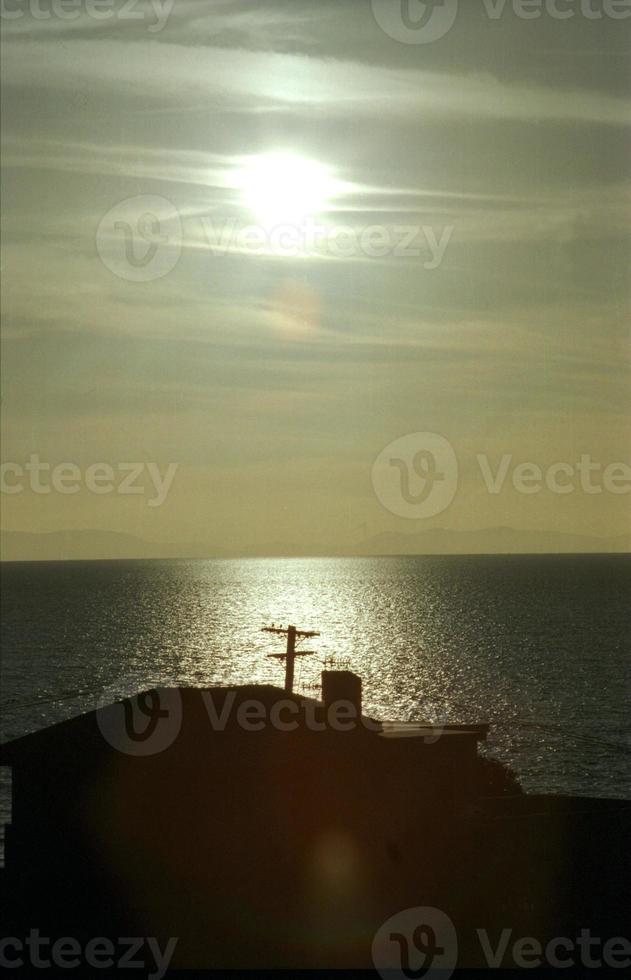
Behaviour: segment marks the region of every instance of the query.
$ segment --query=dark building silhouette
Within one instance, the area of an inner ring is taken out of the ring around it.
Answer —
[[[148,692],[3,745],[0,762],[12,768],[14,817],[7,831],[3,935],[22,935],[34,925],[50,936],[178,936],[174,963],[180,967],[369,967],[372,936],[386,919],[404,908],[429,905],[446,910],[458,927],[463,957],[476,961],[473,925],[510,926],[524,935],[557,935],[595,921],[613,934],[629,891],[623,856],[631,804],[524,796],[507,770],[477,754],[487,726],[430,727],[377,722],[361,715],[361,683],[351,672],[328,671],[323,677],[323,703],[267,686]]]

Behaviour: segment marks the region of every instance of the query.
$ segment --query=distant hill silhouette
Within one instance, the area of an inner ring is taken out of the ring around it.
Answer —
[[[388,555],[476,554],[490,554],[521,553],[525,554],[566,553],[627,553],[631,551],[631,535],[608,538],[551,531],[526,531],[504,526],[479,530],[463,531],[444,529],[429,529],[416,534],[386,533],[378,534],[362,542],[357,549],[359,554]]]
[[[183,557],[209,557],[209,548],[190,545],[149,542],[136,536],[112,531],[90,530],[70,530],[47,533],[12,532],[3,531],[0,537],[0,554],[3,561],[68,560],[158,558]],[[216,556],[220,556],[220,552],[215,551]]]
[[[384,532],[350,544],[337,543],[328,547],[314,547],[277,541],[252,548],[230,551],[204,544],[150,542],[133,535],[104,530],[71,530],[46,533],[13,532],[3,531],[0,540],[0,554],[3,561],[126,559],[159,558],[267,557],[352,556],[516,554],[631,553],[631,535],[608,538],[551,531],[527,531],[506,527],[498,527],[478,530],[462,531],[436,528],[413,533]]]

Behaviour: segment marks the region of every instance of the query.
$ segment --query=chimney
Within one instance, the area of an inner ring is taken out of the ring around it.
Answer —
[[[322,701],[326,710],[335,702],[342,701],[352,703],[356,710],[358,719],[360,718],[362,709],[361,678],[353,672],[346,670],[323,670],[321,676]]]

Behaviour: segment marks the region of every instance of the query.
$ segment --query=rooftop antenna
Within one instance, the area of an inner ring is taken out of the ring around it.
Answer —
[[[306,638],[310,638],[320,636],[320,632],[301,630],[292,625],[285,627],[273,625],[263,628],[262,631],[270,633],[287,635],[286,653],[269,654],[268,657],[285,661],[285,692],[291,694],[293,690],[295,658],[299,656],[313,655],[314,651],[308,650],[296,650],[296,642]]]

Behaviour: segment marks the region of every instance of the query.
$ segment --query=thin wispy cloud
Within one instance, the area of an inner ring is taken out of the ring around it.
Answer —
[[[177,0],[173,6],[146,1],[138,21],[23,17],[5,21],[3,51],[3,299],[5,453],[54,452],[62,459],[98,446],[99,458],[133,458],[134,447],[209,468],[188,493],[186,509],[175,506],[163,536],[178,539],[189,503],[203,512],[213,475],[223,474],[218,506],[238,526],[235,499],[249,500],[250,461],[283,461],[295,482],[278,490],[278,505],[298,514],[289,534],[317,537],[299,495],[320,507],[323,524],[336,519],[337,508],[360,509],[356,522],[380,523],[365,484],[372,460],[390,440],[407,432],[435,430],[467,445],[472,440],[524,458],[535,440],[562,459],[567,441],[601,437],[621,459],[628,446],[628,273],[630,200],[628,186],[631,95],[620,36],[626,25],[582,20],[522,22],[511,9],[493,22],[464,0],[452,31],[437,44],[405,45],[381,31],[368,2],[293,0]],[[267,238],[259,248],[239,235],[245,229],[303,228],[303,214],[286,222],[283,198],[312,201],[309,179],[292,188],[292,170],[249,191],[241,179],[251,163],[284,155],[331,178],[320,199],[302,210],[319,229],[338,232],[342,248],[281,247]],[[588,511],[595,503],[576,501],[557,518],[577,527],[589,519],[618,534],[622,510]],[[339,489],[323,501],[313,483],[314,467],[297,463],[325,459]],[[153,278],[137,275],[155,252],[164,259]],[[381,252],[364,248],[371,236],[389,242]]]
[[[518,84],[508,87],[485,75],[467,75],[373,67],[353,62],[326,61],[313,57],[233,49],[187,46],[165,43],[74,40],[71,45],[71,58],[66,47],[35,41],[6,43],[4,55],[4,83],[30,88],[53,87],[63,91],[98,79],[100,91],[125,92],[131,103],[140,100],[185,104],[202,96],[220,95],[223,100],[254,100],[260,105],[310,108],[330,114],[377,116],[387,109],[388,113],[412,118],[449,117],[538,121],[595,122],[601,125],[628,126],[631,118],[631,102],[598,92],[584,93],[576,100],[565,90]],[[169,67],[169,83],[167,91],[157,89],[155,82],[167,62]],[[47,67],[45,79],[37,69],[44,61]]]

